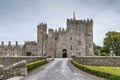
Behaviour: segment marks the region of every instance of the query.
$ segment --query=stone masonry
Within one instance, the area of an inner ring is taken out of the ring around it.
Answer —
[[[98,66],[113,66],[117,67],[120,66],[120,62],[119,64],[120,60],[120,57],[118,56],[113,57],[105,56],[83,56],[85,57],[81,56],[83,57],[72,57],[74,60],[81,64],[87,65]]]
[[[92,19],[82,20],[77,20],[75,17],[75,12],[72,19],[67,19],[66,24],[67,25],[66,29],[62,28],[57,29],[59,30],[49,29],[47,28],[47,24],[45,23],[41,23],[37,25],[37,42],[35,41],[25,41],[25,44],[23,45],[18,45],[18,44],[17,40],[15,45],[11,45],[11,44],[10,40],[8,45],[4,45],[4,41],[0,46],[0,56],[40,56],[57,57],[70,57],[74,55],[77,56],[87,56],[94,55],[93,44],[93,21]]]

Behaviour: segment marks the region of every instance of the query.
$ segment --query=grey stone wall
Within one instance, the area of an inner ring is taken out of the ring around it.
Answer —
[[[111,57],[107,56],[109,57],[96,56],[94,57],[88,56],[84,57],[72,57],[74,60],[81,64],[87,65],[100,66],[120,66],[120,57],[116,56],[118,57]]]
[[[24,60],[19,62],[18,62],[10,65],[6,67],[4,66],[0,68],[0,78],[3,80],[5,80],[12,77],[19,76],[23,76],[27,75],[27,71],[26,60]]]
[[[3,65],[0,65],[0,80],[2,79],[3,75],[2,76],[3,69]]]
[[[28,61],[26,62],[28,63],[39,60],[44,59],[46,59],[46,57],[42,57],[34,56],[28,56],[30,57],[26,56],[23,56],[19,57],[0,57],[0,64],[5,65],[3,66],[8,66],[17,62],[24,60]]]
[[[23,56],[19,57],[0,57],[0,78],[3,78],[3,80],[9,78],[16,76],[23,76],[27,75],[27,68],[26,64],[32,62],[43,59],[46,59],[46,57],[31,56],[30,57],[26,56],[23,57]]]

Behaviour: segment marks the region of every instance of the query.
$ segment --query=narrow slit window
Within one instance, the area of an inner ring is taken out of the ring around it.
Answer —
[[[72,50],[72,44],[70,47],[70,50]]]
[[[81,41],[78,41],[78,45],[81,45]]]

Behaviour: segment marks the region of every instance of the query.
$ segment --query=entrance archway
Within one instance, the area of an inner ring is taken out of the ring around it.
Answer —
[[[30,52],[26,52],[26,56],[31,56],[33,54]]]
[[[65,58],[67,57],[67,49],[63,49],[62,52],[62,57]]]

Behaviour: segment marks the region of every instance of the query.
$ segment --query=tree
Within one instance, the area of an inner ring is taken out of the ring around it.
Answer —
[[[109,52],[107,50],[104,46],[99,46],[94,44],[94,50],[100,50],[101,54],[101,56],[109,56]]]
[[[110,51],[114,51],[112,52],[116,54],[116,55],[120,55],[120,32],[110,31],[107,33],[106,32],[106,37],[104,39],[104,46],[107,52],[108,51],[110,54]]]

